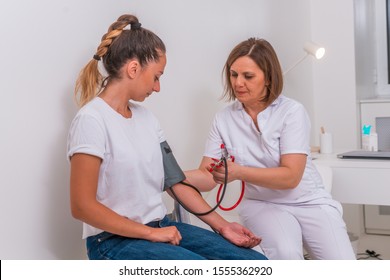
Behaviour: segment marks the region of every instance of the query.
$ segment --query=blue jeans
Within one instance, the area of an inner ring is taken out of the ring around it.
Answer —
[[[182,237],[180,244],[176,246],[166,243],[152,242],[147,240],[130,238],[120,236],[105,232],[87,238],[86,246],[87,246],[88,259],[95,260],[99,259],[126,260],[203,260],[207,259],[218,260],[263,260],[267,259],[264,255],[252,249],[244,248],[236,246],[231,243],[218,234],[208,230],[185,223],[175,222],[171,221],[167,216],[160,221],[152,222],[146,225],[153,227],[157,227],[176,226]]]

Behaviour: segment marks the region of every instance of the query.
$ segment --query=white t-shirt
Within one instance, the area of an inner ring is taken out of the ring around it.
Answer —
[[[162,199],[164,180],[164,174],[160,142],[165,141],[159,122],[153,114],[142,106],[128,102],[132,112],[132,116],[129,120],[119,114],[100,98],[96,97],[79,110],[71,125],[68,138],[68,158],[77,153],[83,153],[93,155],[102,159],[99,175],[97,193],[97,200],[120,215],[141,223],[145,224],[151,221],[162,219],[166,213],[166,208]],[[83,230],[83,238],[98,234],[101,230],[84,223]]]
[[[325,189],[320,175],[315,168],[310,158],[310,121],[305,109],[300,103],[281,95],[268,107],[257,116],[259,132],[250,116],[246,112],[239,101],[234,102],[216,114],[206,145],[204,157],[221,158],[221,144],[224,144],[229,154],[235,156],[235,162],[243,166],[264,168],[271,167],[278,167],[280,163],[280,156],[284,154],[298,153],[308,155],[307,161],[302,180],[296,188],[285,190],[275,190],[246,183],[245,199],[249,199],[284,204],[316,204],[324,197],[326,201],[331,197]]]

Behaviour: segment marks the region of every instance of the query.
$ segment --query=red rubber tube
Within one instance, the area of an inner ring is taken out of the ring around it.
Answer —
[[[229,207],[224,207],[221,205],[219,205],[219,208],[224,211],[230,211],[236,208],[240,203],[241,202],[244,195],[245,187],[245,183],[246,182],[242,181],[241,188],[241,193],[239,198],[235,204],[233,206]],[[216,198],[217,203],[221,202],[220,201],[220,195],[222,188],[223,190],[223,185],[222,183],[219,187]]]

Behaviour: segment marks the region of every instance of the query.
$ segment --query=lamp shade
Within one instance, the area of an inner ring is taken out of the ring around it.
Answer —
[[[325,54],[325,48],[324,48],[317,44],[310,41],[309,41],[304,44],[304,50],[306,53],[302,58],[295,63],[295,64],[285,71],[284,71],[283,75],[285,75],[290,71],[296,67],[298,65],[306,58],[310,55],[314,56],[317,59],[321,59]]]
[[[313,55],[315,58],[320,59],[325,55],[325,48],[321,47],[322,46],[315,44],[317,43],[310,42],[306,42],[304,45],[304,50],[309,54]]]

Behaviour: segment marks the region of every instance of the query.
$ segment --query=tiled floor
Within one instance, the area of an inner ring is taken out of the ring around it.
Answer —
[[[370,257],[366,252],[366,250],[373,251],[377,254],[379,254],[378,258],[385,260],[390,260],[390,236],[386,235],[375,235],[361,234],[358,241],[358,258],[361,259],[366,259],[366,258],[371,260],[376,259],[378,259],[374,257]]]

